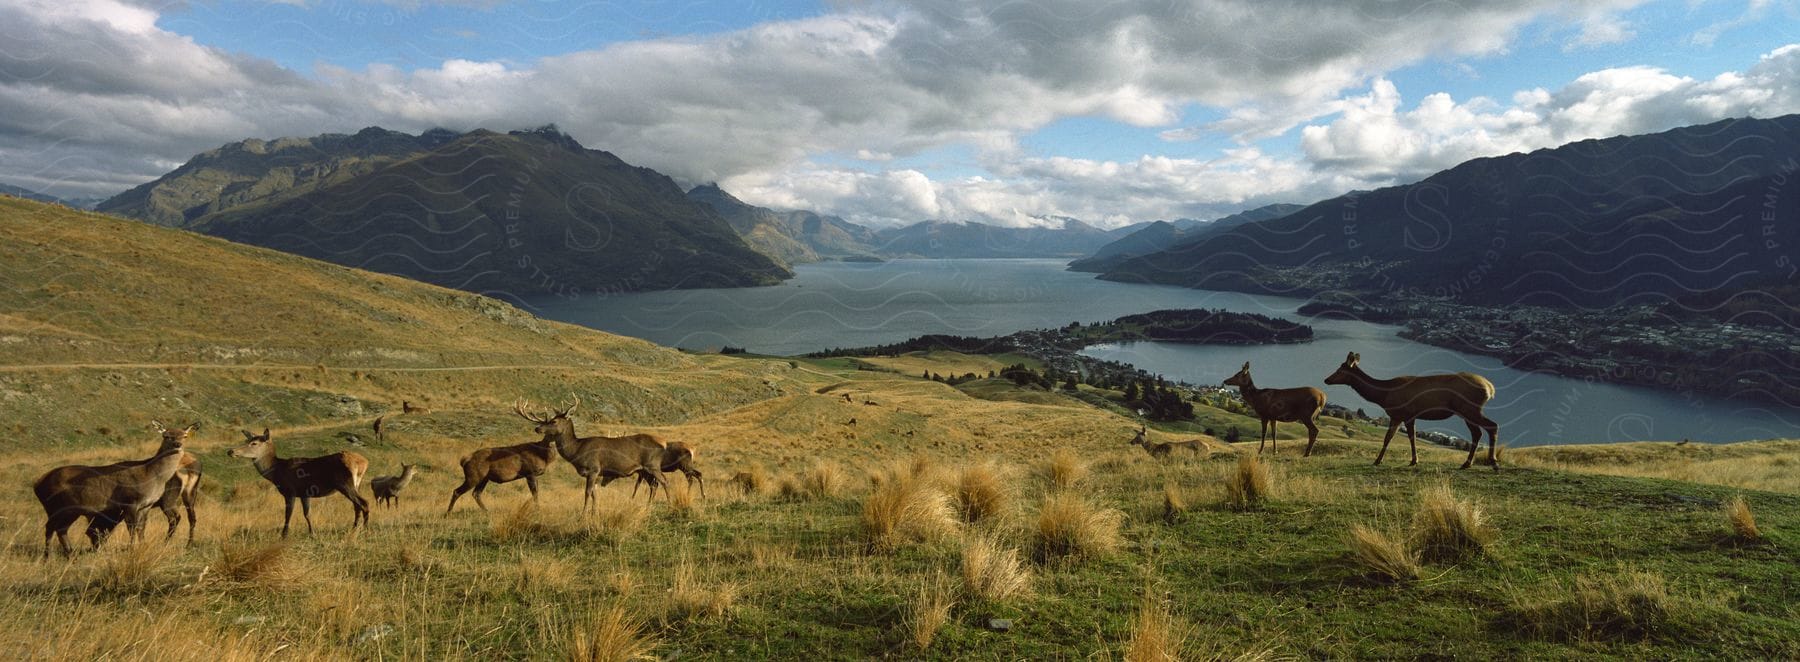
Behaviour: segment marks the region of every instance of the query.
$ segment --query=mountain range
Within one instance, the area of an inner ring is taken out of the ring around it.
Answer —
[[[1675,303],[1690,310],[1755,309],[1792,316],[1797,290],[1796,262],[1800,256],[1800,192],[1792,183],[1800,166],[1800,115],[1768,119],[1738,119],[1644,135],[1580,141],[1552,149],[1472,160],[1413,183],[1330,198],[1277,218],[1185,239],[1160,250],[1108,265],[1101,279],[1300,296],[1344,294],[1356,297],[1422,295],[1481,305],[1522,304],[1583,307]]]
[[[438,128],[416,136],[372,127],[351,135],[240,141],[200,154],[170,174],[101,203],[99,210],[319,259],[471,291],[520,296],[772,284],[792,275],[783,265],[749,247],[717,213],[689,198],[674,181],[650,169],[633,166],[606,152],[588,149],[551,126],[529,131],[456,133]]]
[[[1281,217],[1300,209],[1303,205],[1278,203],[1245,211],[1210,221],[1183,219],[1172,221],[1156,221],[1133,227],[1134,231],[1098,249],[1088,256],[1070,263],[1069,271],[1103,273],[1133,257],[1157,252],[1176,245],[1247,224]]]

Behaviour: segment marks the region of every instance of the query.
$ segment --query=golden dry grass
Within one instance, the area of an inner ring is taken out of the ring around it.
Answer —
[[[290,584],[298,580],[305,570],[301,562],[292,555],[289,544],[285,542],[263,543],[228,541],[221,545],[217,572],[220,577],[236,582],[278,587]]]
[[[1030,570],[1023,565],[1018,550],[1004,545],[1001,541],[988,535],[971,534],[964,537],[960,558],[960,569],[964,594],[974,599],[997,603],[1029,595],[1032,578]]]
[[[1423,560],[1435,562],[1453,562],[1485,553],[1496,537],[1496,531],[1488,522],[1481,508],[1470,501],[1457,498],[1446,483],[1438,483],[1422,490],[1417,509],[1413,515],[1411,534],[1409,540],[1411,547]]]
[[[648,629],[647,621],[623,604],[615,604],[605,608],[597,608],[567,624],[562,658],[574,662],[620,662],[634,660],[657,659],[653,654],[657,641]]]
[[[956,492],[957,502],[964,521],[972,523],[991,521],[1009,514],[1012,500],[1005,477],[1000,469],[991,463],[982,463],[967,467],[958,475]]]
[[[1068,448],[1057,448],[1041,466],[1041,472],[1052,489],[1070,489],[1087,477],[1091,470],[1079,454]]]
[[[728,582],[708,582],[703,580],[692,560],[684,556],[677,566],[670,591],[669,605],[675,617],[682,620],[701,618],[719,618],[727,615],[736,603],[740,590],[736,584]]]
[[[1501,621],[1522,634],[1546,639],[1586,641],[1617,639],[1641,639],[1664,633],[1692,611],[1672,596],[1663,577],[1653,571],[1625,570],[1614,574],[1580,576],[1570,585],[1554,582],[1537,590],[1512,592]]]
[[[1743,495],[1735,495],[1724,507],[1724,514],[1727,525],[1738,540],[1752,542],[1763,540],[1763,535],[1757,524],[1755,516],[1748,502]]]
[[[957,519],[952,499],[925,476],[902,470],[895,470],[886,475],[867,497],[863,504],[861,522],[866,541],[872,549],[887,550],[902,544],[940,539],[956,530]]]
[[[1225,482],[1225,493],[1226,505],[1237,510],[1253,510],[1259,508],[1270,497],[1271,483],[1268,466],[1256,456],[1245,453],[1239,455],[1235,468],[1227,475]]]
[[[1162,516],[1165,523],[1172,524],[1176,523],[1189,507],[1186,498],[1179,487],[1173,483],[1165,483],[1162,490]]]
[[[1416,555],[1398,538],[1361,524],[1355,524],[1348,532],[1347,541],[1352,557],[1370,576],[1387,581],[1411,581],[1419,576],[1419,564]]]
[[[1130,637],[1126,643],[1122,658],[1128,662],[1177,662],[1186,658],[1183,652],[1190,634],[1190,628],[1181,622],[1172,614],[1167,600],[1160,599],[1147,590],[1131,623]]]
[[[1730,444],[1651,442],[1541,446],[1511,449],[1506,462],[1519,466],[1562,471],[1632,477],[1647,477],[1800,495],[1800,440],[1773,440]]]
[[[1117,550],[1122,542],[1120,529],[1123,522],[1123,514],[1116,510],[1092,505],[1086,498],[1072,492],[1057,492],[1046,496],[1031,532],[1033,556],[1041,562],[1068,557],[1099,556],[1110,554]]]
[[[930,647],[938,633],[949,620],[951,612],[955,605],[955,593],[947,576],[940,571],[930,580],[921,583],[908,602],[903,620],[908,643],[915,648],[922,651]]]
[[[801,476],[801,487],[805,496],[814,499],[832,499],[840,497],[847,488],[849,481],[842,466],[834,462],[817,462]]]

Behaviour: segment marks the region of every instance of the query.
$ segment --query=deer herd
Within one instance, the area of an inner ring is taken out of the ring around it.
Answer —
[[[46,512],[43,555],[49,557],[53,536],[65,556],[72,555],[66,532],[78,519],[88,518],[86,536],[96,550],[121,522],[134,542],[142,540],[146,514],[155,505],[169,520],[165,540],[174,537],[185,509],[190,544],[196,524],[194,502],[202,477],[200,462],[185,446],[199,423],[172,430],[153,420],[162,442],[149,458],[96,466],[72,465],[54,468],[35,481],[33,490]],[[446,514],[453,512],[459,497],[471,492],[476,505],[486,511],[481,492],[490,484],[525,480],[534,503],[538,497],[538,480],[560,456],[584,480],[583,515],[596,503],[596,481],[601,488],[620,478],[635,477],[632,496],[647,482],[652,502],[659,487],[669,492],[664,474],[679,471],[705,497],[703,474],[695,465],[696,448],[682,441],[665,441],[651,434],[578,437],[570,415],[581,403],[577,397],[566,407],[535,415],[522,402],[514,404],[513,413],[531,423],[541,438],[534,442],[476,450],[459,460],[464,480],[452,492]],[[1412,449],[1412,464],[1417,465],[1416,421],[1462,417],[1474,438],[1463,468],[1471,466],[1484,430],[1489,440],[1488,458],[1496,470],[1497,424],[1481,412],[1496,390],[1489,380],[1472,373],[1374,378],[1359,368],[1360,356],[1353,352],[1323,383],[1348,386],[1385,411],[1390,424],[1375,462],[1379,466],[1396,431],[1404,424]],[[259,434],[243,430],[244,444],[229,450],[229,457],[246,459],[286,500],[282,536],[287,537],[296,499],[311,534],[310,499],[341,493],[354,507],[352,529],[368,524],[370,504],[359,491],[369,464],[361,454],[346,451],[310,458],[280,457],[267,427]],[[1325,392],[1313,387],[1266,389],[1255,386],[1247,363],[1223,384],[1238,387],[1244,401],[1260,420],[1258,453],[1274,449],[1275,427],[1278,422],[1298,422],[1306,427],[1309,439],[1302,456],[1310,456],[1319,434],[1316,419],[1325,407]],[[376,498],[392,507],[420,469],[405,463],[399,475],[376,477],[369,481]],[[1161,459],[1178,449],[1198,453],[1205,449],[1202,441],[1150,442],[1142,425],[1130,443]],[[426,411],[407,402],[405,413]]]

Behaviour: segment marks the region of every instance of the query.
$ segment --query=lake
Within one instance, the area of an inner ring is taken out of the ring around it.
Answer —
[[[1344,320],[1306,319],[1296,313],[1303,300],[1162,286],[1119,284],[1064,270],[1065,260],[895,260],[883,263],[822,263],[797,266],[796,277],[780,285],[754,288],[667,291],[584,298],[533,298],[520,303],[537,315],[690,350],[738,346],[757,353],[793,355],[835,347],[857,347],[890,343],[929,333],[995,337],[1026,329],[1094,322],[1163,308],[1218,308],[1298,319],[1315,327],[1315,342],[1298,345],[1234,346],[1137,343],[1094,346],[1083,352],[1197,384],[1217,384],[1249,360],[1259,387],[1314,385],[1325,390],[1331,403],[1379,413],[1347,387],[1321,384],[1350,350],[1362,353],[1362,366],[1375,377],[1469,370],[1493,380],[1498,393],[1486,411],[1500,424],[1500,441],[1515,446],[1613,441],[1690,439],[1715,442],[1800,436],[1800,414],[1788,409],[1688,393],[1597,383],[1505,368],[1498,359],[1464,354],[1395,337],[1396,327]],[[1467,436],[1460,421],[1423,423],[1422,427]]]

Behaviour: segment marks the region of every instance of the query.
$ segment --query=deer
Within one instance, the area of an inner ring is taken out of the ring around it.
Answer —
[[[1147,426],[1141,425],[1133,438],[1127,443],[1143,447],[1150,456],[1160,459],[1168,457],[1174,448],[1185,448],[1198,454],[1203,450],[1204,446],[1200,440],[1191,440],[1175,442],[1151,442],[1147,440]]]
[[[419,471],[418,465],[402,463],[399,475],[375,477],[370,482],[377,503],[384,503],[390,508],[396,507],[400,492],[406,487]]]
[[[1317,440],[1319,432],[1316,421],[1326,402],[1326,393],[1314,387],[1268,389],[1259,388],[1254,384],[1250,371],[1250,363],[1246,361],[1238,372],[1224,381],[1224,385],[1237,386],[1243,399],[1260,419],[1258,455],[1262,453],[1265,438],[1272,454],[1279,454],[1276,445],[1276,424],[1282,421],[1301,422],[1308,430],[1308,443],[1303,452],[1303,457],[1309,456]]]
[[[660,472],[665,473],[681,471],[687,479],[687,484],[690,490],[698,483],[701,499],[705,499],[705,490],[702,472],[695,467],[693,462],[698,451],[684,441],[668,441],[661,462]],[[639,474],[633,486],[632,496],[634,499],[638,489],[645,481],[644,474]],[[665,491],[666,499],[669,492]]]
[[[288,537],[295,500],[300,501],[309,536],[313,534],[313,524],[310,518],[310,500],[337,492],[349,500],[354,510],[352,530],[367,523],[370,511],[368,501],[357,492],[369,462],[360,454],[347,451],[311,458],[280,458],[269,430],[265,428],[259,436],[247,430],[241,431],[247,442],[229,451],[228,456],[249,459],[261,476],[273,484],[285,501],[285,512],[281,537]]]
[[[97,518],[118,517],[125,522],[133,542],[141,542],[143,535],[143,511],[160,500],[179,470],[186,440],[198,427],[198,423],[170,431],[154,420],[154,425],[163,436],[157,452],[147,459],[100,466],[71,465],[54,468],[34,482],[33,489],[46,514],[43,558],[49,558],[52,536],[56,538],[65,557],[73,556],[67,540],[67,530],[78,519],[86,515],[91,523]]]
[[[187,544],[191,546],[197,522],[195,503],[202,476],[201,466],[197,457],[183,450],[177,472],[166,485],[162,495],[155,504],[163,513],[168,521],[165,542],[173,538],[181,521],[181,510],[185,508],[188,525]],[[85,534],[94,549],[98,549],[123,519],[123,512],[118,509],[90,518]],[[158,432],[165,435],[169,433],[153,420]]]
[[[402,413],[408,415],[416,413],[425,414],[431,412],[428,408],[422,405],[414,405],[408,401],[403,400],[402,405]]]
[[[462,484],[454,489],[446,514],[454,511],[454,507],[460,496],[472,490],[475,502],[483,511],[487,510],[480,495],[488,484],[501,484],[521,479],[526,480],[533,502],[538,500],[537,478],[542,475],[557,457],[552,436],[546,435],[540,441],[516,445],[478,449],[460,460],[464,478]],[[515,404],[514,411],[525,417],[520,405]]]
[[[1416,420],[1442,420],[1454,415],[1463,419],[1472,435],[1472,444],[1462,469],[1470,467],[1480,446],[1481,432],[1485,429],[1489,442],[1489,460],[1497,472],[1499,467],[1495,449],[1497,442],[1497,423],[1483,414],[1482,408],[1496,393],[1491,381],[1479,375],[1467,372],[1420,376],[1403,376],[1385,379],[1371,377],[1359,367],[1360,355],[1350,351],[1345,361],[1323,382],[1334,385],[1348,385],[1362,397],[1384,409],[1390,421],[1387,433],[1374,464],[1379,466],[1398,427],[1406,425],[1412,452],[1410,466],[1417,465]]]
[[[557,450],[585,481],[583,515],[587,513],[591,503],[596,502],[595,481],[603,488],[614,480],[634,475],[649,483],[649,498],[653,501],[657,488],[667,486],[660,473],[668,446],[654,435],[635,434],[618,437],[599,436],[578,438],[569,415],[581,402],[577,396],[566,409],[553,409],[549,416],[527,414],[522,403],[515,405],[515,413],[536,425],[535,430],[553,442]]]

